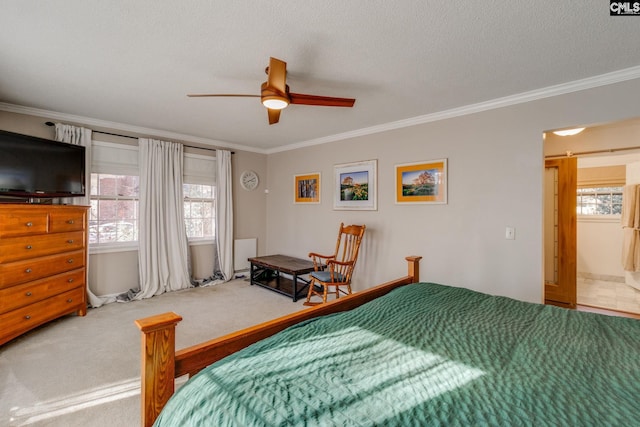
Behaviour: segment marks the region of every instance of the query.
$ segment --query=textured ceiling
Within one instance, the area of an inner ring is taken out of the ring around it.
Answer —
[[[58,2],[0,0],[0,102],[134,127],[151,129],[212,140],[210,144],[244,147],[266,152],[409,119],[640,66],[640,17],[609,17],[608,3],[601,0],[565,1],[552,0],[520,1],[350,0],[233,1],[69,0]],[[357,98],[354,109],[292,105],[283,111],[279,125],[268,126],[266,112],[257,98],[186,98],[187,93],[236,93],[259,94],[270,55],[288,62],[288,83],[293,92]]]

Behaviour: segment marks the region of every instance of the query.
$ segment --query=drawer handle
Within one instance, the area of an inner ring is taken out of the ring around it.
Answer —
[[[32,271],[32,269],[31,268],[27,268],[25,271],[25,273],[31,273]]]
[[[75,242],[74,241],[73,239],[69,239],[68,241],[67,239],[67,243],[71,244]]]
[[[28,250],[32,249],[32,245],[27,245],[26,248]]]
[[[31,318],[31,316],[30,315],[26,315],[23,317],[27,320],[30,320]]]
[[[68,220],[67,223],[70,224],[74,224],[74,220],[70,219],[72,220]]]
[[[32,292],[28,291],[25,295],[28,297],[32,296]]]
[[[68,300],[67,298],[67,303],[69,303],[73,302],[73,299],[69,298]]]
[[[74,262],[73,259],[69,259],[68,258],[67,263],[72,264]]]
[[[69,278],[68,281],[68,283],[70,283],[74,282],[74,279],[73,278]]]
[[[25,225],[28,227],[32,227],[33,225],[33,223],[31,222],[27,222]]]

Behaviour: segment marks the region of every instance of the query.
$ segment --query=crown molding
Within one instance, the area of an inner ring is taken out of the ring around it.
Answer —
[[[465,106],[383,124],[343,133],[310,140],[266,150],[266,154],[270,154],[354,138],[427,123],[458,117],[495,109],[575,92],[640,78],[640,66],[629,68],[579,80],[547,87]]]
[[[176,139],[215,147],[233,149],[263,154],[270,154],[287,151],[344,140],[437,121],[515,105],[617,83],[640,78],[640,65],[600,75],[495,99],[465,106],[419,116],[347,132],[268,149],[264,149],[212,139],[125,124],[29,107],[0,102],[0,110],[17,113],[38,116],[63,121],[68,121],[90,126],[95,126],[119,131],[160,137],[170,139]]]
[[[205,138],[162,130],[108,121],[87,117],[56,112],[54,111],[22,106],[3,102],[0,102],[0,110],[10,112],[36,116],[56,120],[81,124],[88,127],[94,126],[116,131],[134,133],[134,134],[151,135],[157,137],[201,144],[215,148],[222,148],[253,152],[262,154],[266,154],[265,150],[239,144],[236,144],[224,141]]]

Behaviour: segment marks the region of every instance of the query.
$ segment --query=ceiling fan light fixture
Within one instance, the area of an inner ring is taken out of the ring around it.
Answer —
[[[262,102],[263,104],[266,108],[280,110],[286,108],[289,104],[288,100],[284,98],[273,96],[271,97],[263,97]]]
[[[297,93],[291,93],[286,82],[287,71],[285,62],[271,56],[268,66],[265,71],[267,75],[267,80],[261,84],[261,88],[260,95],[234,94],[192,94],[187,96],[194,97],[223,97],[227,96],[238,97],[259,97],[263,106],[267,108],[269,126],[278,123],[280,118],[280,111],[285,108],[290,104],[317,106],[346,107],[353,107],[356,100],[351,98],[340,98],[314,95]]]
[[[553,133],[559,136],[572,136],[577,134],[583,131],[586,128],[575,128],[571,129],[567,129],[563,130],[555,131]]]

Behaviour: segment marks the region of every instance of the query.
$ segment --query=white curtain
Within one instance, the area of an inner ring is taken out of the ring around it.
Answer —
[[[168,292],[187,288],[191,286],[189,274],[187,237],[184,223],[183,190],[183,146],[177,143],[139,138],[140,180],[139,223],[139,252],[140,292],[133,298],[139,300]]]
[[[80,145],[85,147],[85,197],[77,197],[61,198],[60,203],[67,204],[90,206],[91,170],[90,172],[91,162],[91,152],[92,130],[90,129],[59,123],[55,123],[55,140],[76,145]]]
[[[55,140],[62,142],[85,146],[85,197],[79,197],[61,198],[60,204],[72,204],[77,205],[90,206],[91,172],[92,129],[90,129],[59,123],[55,123]],[[97,297],[91,290],[87,282],[87,294],[89,305],[95,309],[108,302],[113,302],[114,298]],[[89,259],[87,250],[87,258],[85,262],[88,282],[89,273]]]
[[[216,150],[216,191],[215,200],[216,204],[215,221],[216,244],[220,271],[223,276],[225,281],[232,280],[234,271],[233,254],[233,218],[232,185],[231,152],[227,150]]]

